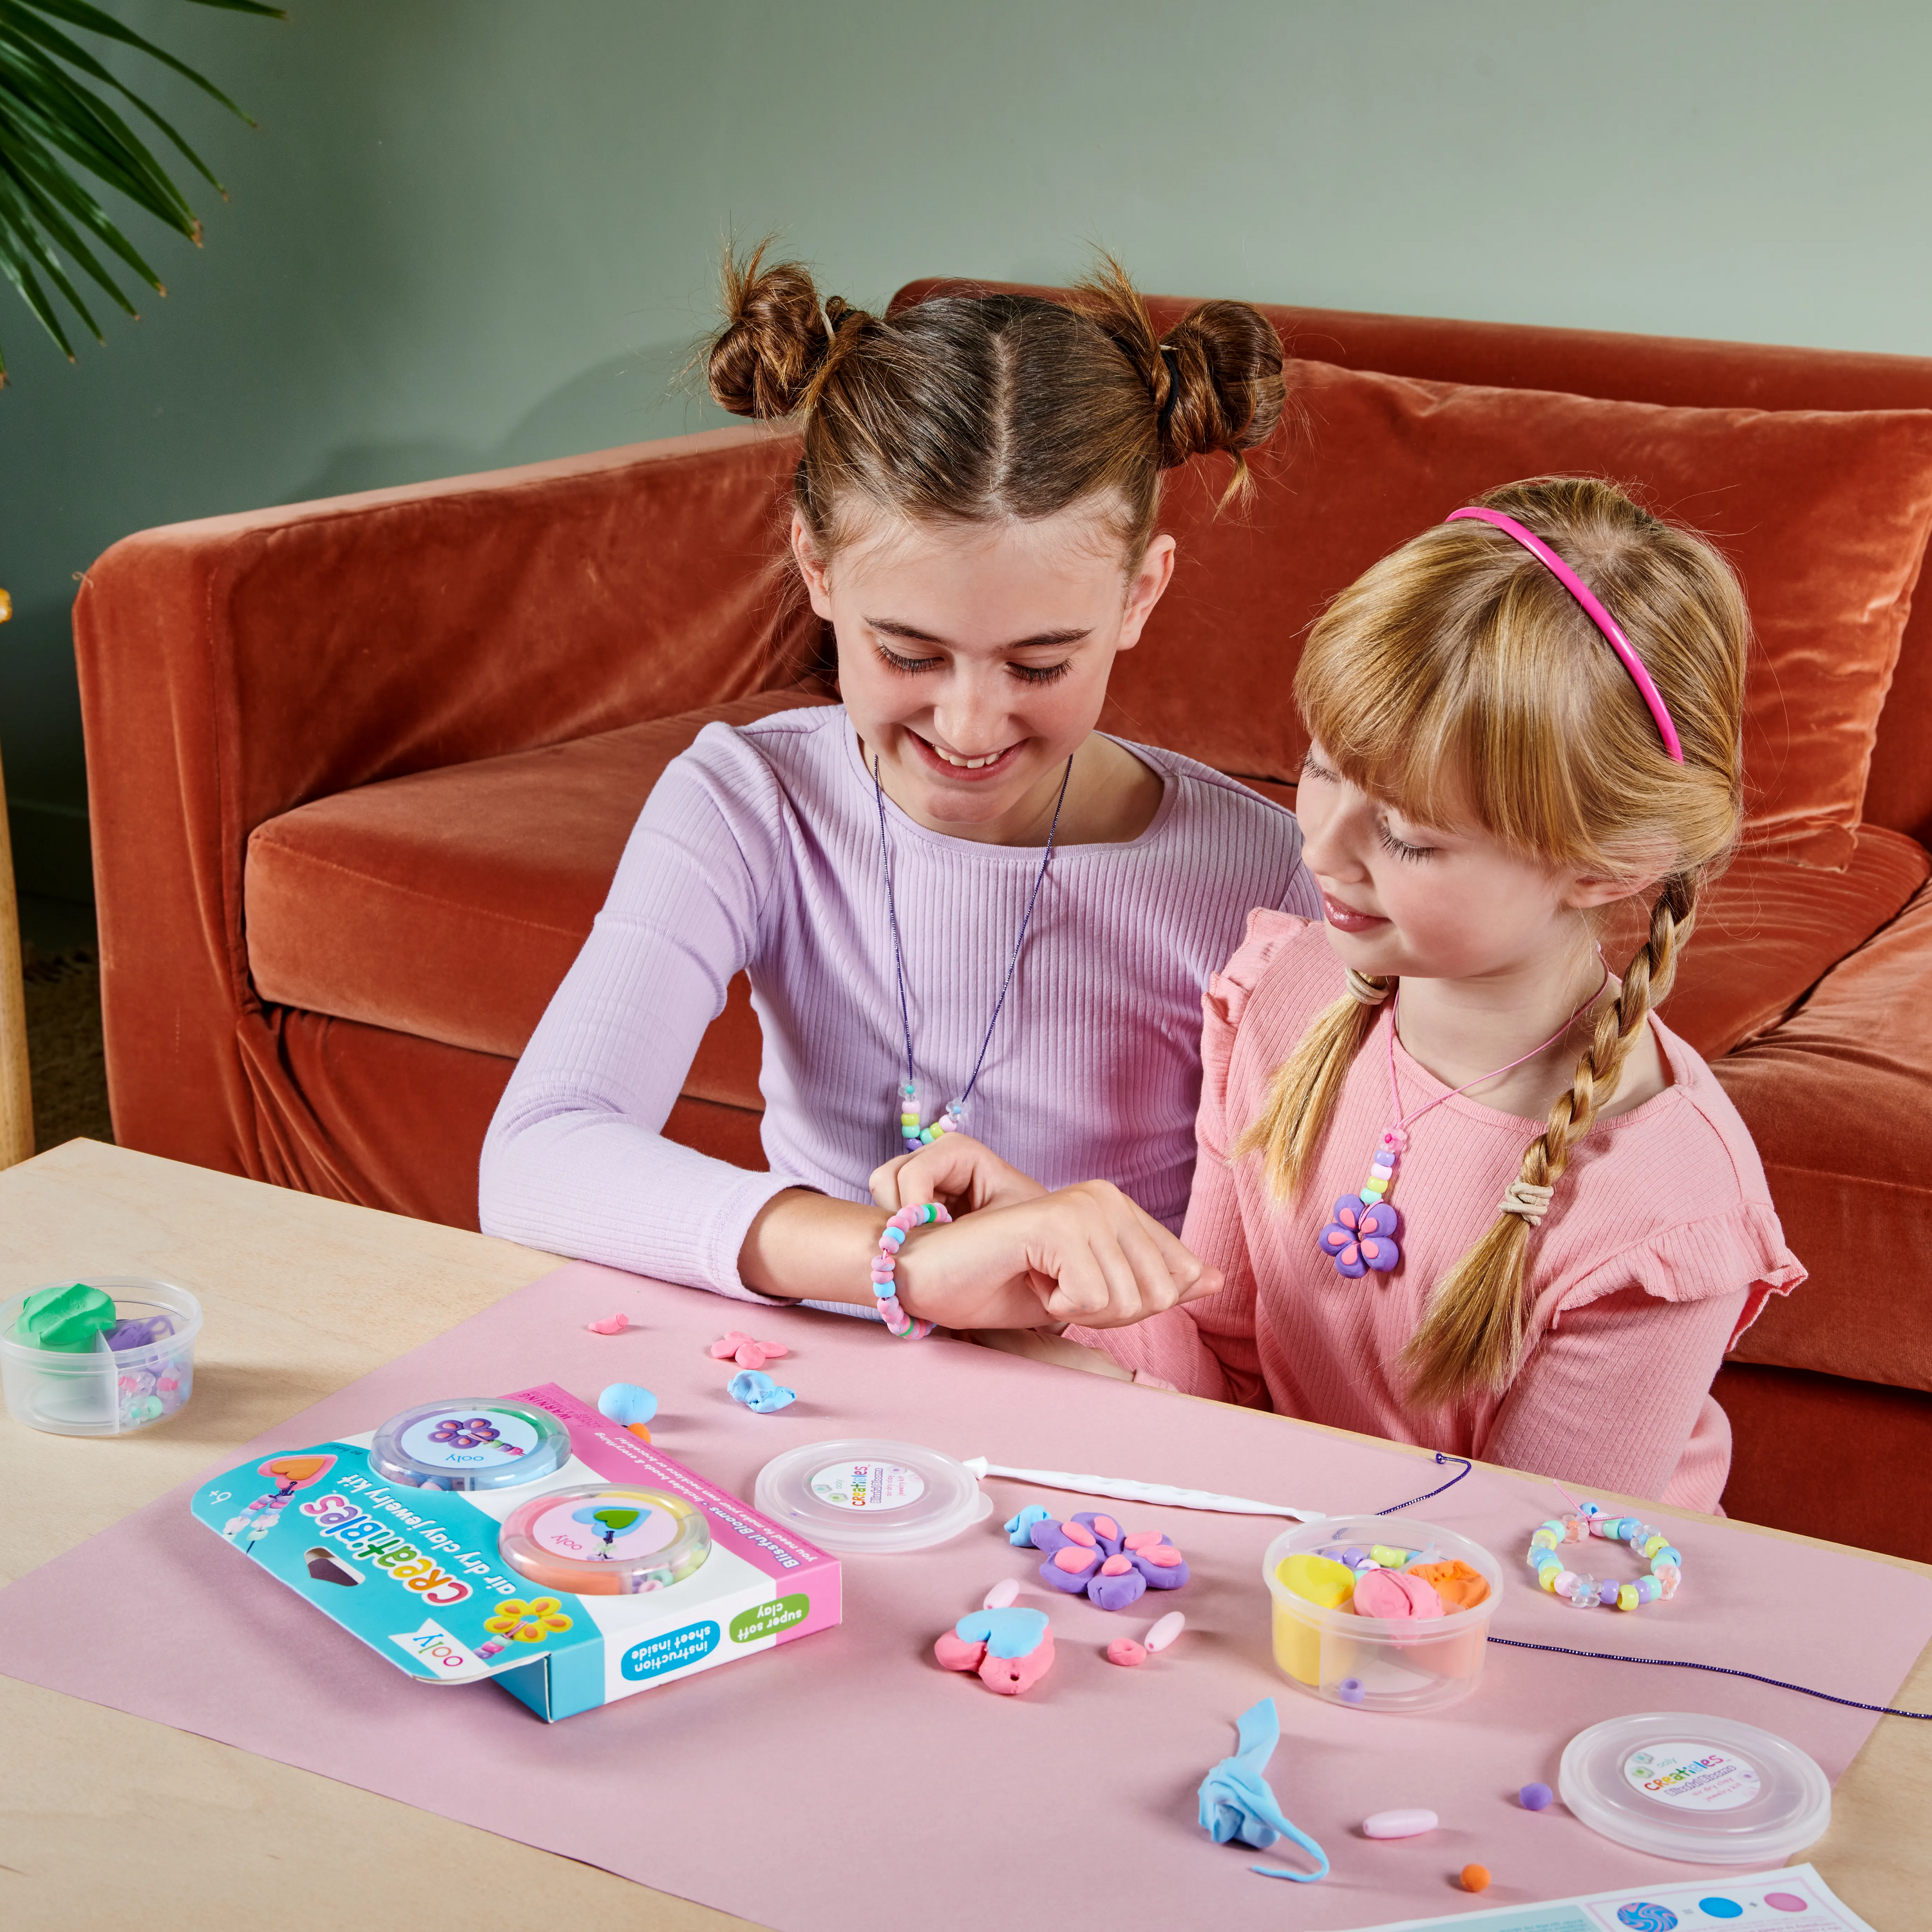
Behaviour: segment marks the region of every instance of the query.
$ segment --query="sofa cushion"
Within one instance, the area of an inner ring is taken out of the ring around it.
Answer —
[[[1327,601],[1375,560],[1483,490],[1538,473],[1585,472],[1624,481],[1658,511],[1712,536],[1742,572],[1757,632],[1748,693],[1746,753],[1754,830],[1798,862],[1834,868],[1849,862],[1877,725],[1932,518],[1932,411],[1786,412],[1669,407],[1543,392],[1425,382],[1298,360],[1288,371],[1307,430],[1244,514],[1215,515],[1216,477],[1203,469],[1172,484],[1163,521],[1181,540],[1176,578],[1138,646],[1115,667],[1107,723],[1241,775],[1292,779],[1306,746],[1290,698],[1302,638]]]
[[[1932,1392],[1932,1287],[1924,1264],[1932,1250],[1932,888],[1921,890],[1901,914],[1826,976],[1796,1013],[1719,1061],[1715,1071],[1754,1136],[1789,1244],[1810,1271],[1809,1280],[1792,1295],[1776,1298],[1735,1350],[1738,1360]]]
[[[1777,1024],[1839,961],[1892,920],[1932,875],[1932,854],[1901,833],[1868,826],[1859,827],[1850,860],[1841,872],[1794,864],[1774,853],[1747,850],[1703,895],[1692,940],[1682,956],[1675,987],[1660,1012],[1670,1024],[1712,1062]],[[1605,957],[1619,971],[1648,932],[1648,904],[1640,902],[1616,908],[1604,938]]]
[[[662,770],[711,721],[740,724],[823,698],[796,691],[772,692],[556,745],[381,782],[310,802],[260,825],[250,838],[244,880],[244,927],[250,979],[264,1002],[346,1018],[485,1053],[517,1056],[590,931],[640,810]],[[711,1034],[688,1091],[709,1100],[758,1107],[758,1033],[741,982]]]

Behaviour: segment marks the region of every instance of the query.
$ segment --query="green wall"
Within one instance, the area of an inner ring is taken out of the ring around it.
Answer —
[[[143,235],[172,292],[68,368],[5,290],[0,316],[14,386],[0,394],[0,573],[19,615],[0,634],[0,727],[23,888],[86,896],[85,782],[68,621],[75,574],[120,535],[165,521],[592,449],[709,424],[716,412],[667,392],[685,347],[704,322],[719,238],[780,227],[849,298],[874,303],[918,274],[1060,280],[1101,241],[1158,290],[1932,354],[1932,10],[1919,1],[1622,0],[1617,5],[1463,0],[958,1],[950,5],[770,0],[298,0],[284,26],[161,0],[121,0],[122,16],[206,70],[260,119],[251,134],[176,84],[154,88],[230,186],[232,204],[204,194],[205,248]]]

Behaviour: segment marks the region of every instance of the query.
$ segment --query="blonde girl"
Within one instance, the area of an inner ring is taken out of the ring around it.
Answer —
[[[1708,1390],[1722,1354],[1771,1294],[1799,1282],[1747,1130],[1702,1060],[1657,1019],[1707,881],[1730,853],[1742,821],[1741,711],[1748,622],[1738,586],[1714,551],[1600,481],[1556,478],[1502,488],[1406,544],[1336,598],[1310,636],[1295,692],[1312,742],[1298,797],[1306,859],[1323,894],[1322,921],[1262,910],[1207,997],[1199,1162],[1183,1240],[1226,1277],[1222,1293],[1107,1335],[1070,1330],[1126,1366],[1190,1390],[1641,1496],[1714,1509],[1729,1467],[1729,1426]],[[1648,901],[1644,938],[1614,974],[1600,957],[1612,907]]]

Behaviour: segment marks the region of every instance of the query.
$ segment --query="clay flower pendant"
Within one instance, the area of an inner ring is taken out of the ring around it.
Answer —
[[[1331,1221],[1322,1231],[1318,1244],[1342,1276],[1358,1278],[1370,1268],[1383,1273],[1394,1269],[1401,1259],[1396,1237],[1401,1230],[1399,1212],[1384,1201],[1367,1204],[1360,1197],[1348,1194],[1336,1201]]]

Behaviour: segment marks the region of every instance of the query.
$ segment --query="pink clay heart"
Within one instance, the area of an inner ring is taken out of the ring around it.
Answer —
[[[1064,1547],[1054,1553],[1052,1560],[1055,1567],[1070,1575],[1084,1574],[1094,1564],[1095,1552],[1090,1549],[1084,1550],[1076,1547]]]
[[[982,1643],[968,1643],[950,1630],[940,1634],[934,1643],[934,1657],[942,1667],[952,1671],[968,1672],[978,1670],[986,1655],[986,1646]]]
[[[1115,1555],[1108,1558],[1100,1566],[1100,1574],[1105,1576],[1118,1576],[1128,1574],[1134,1567],[1125,1555]]]
[[[1018,1658],[1002,1658],[988,1654],[979,1666],[978,1674],[988,1688],[1000,1694],[1015,1695],[1024,1692],[1040,1681],[1054,1662],[1054,1646],[1051,1630],[1043,1632],[1036,1646],[1026,1655]]]
[[[1109,1540],[1118,1540],[1121,1534],[1118,1525],[1109,1516],[1096,1516],[1092,1526],[1098,1537]]]
[[[1137,1552],[1141,1561],[1161,1568],[1178,1567],[1184,1560],[1180,1552],[1177,1547],[1167,1544],[1156,1544],[1142,1550]]]
[[[1096,1539],[1086,1526],[1069,1520],[1058,1526],[1062,1532],[1073,1543],[1090,1549],[1096,1546]]]
[[[1124,1540],[1124,1546],[1130,1551],[1138,1551],[1160,1544],[1162,1539],[1161,1532],[1144,1531],[1128,1534]]]

